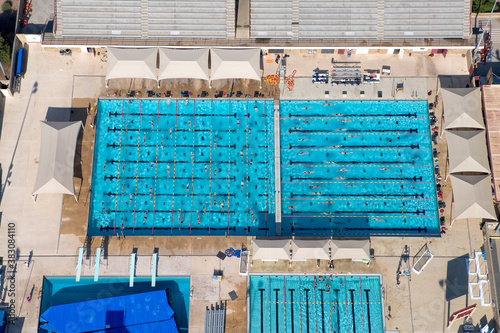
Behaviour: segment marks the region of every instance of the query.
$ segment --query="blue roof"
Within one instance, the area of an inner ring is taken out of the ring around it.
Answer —
[[[112,332],[143,333],[155,331],[169,333],[178,333],[174,317],[174,312],[168,303],[167,295],[165,290],[155,291],[86,301],[52,306],[40,316],[40,327],[54,332],[65,332],[70,326],[72,332]]]
[[[4,320],[6,320],[6,312],[2,310],[0,310],[0,333],[1,333],[5,332],[6,322],[4,324]]]

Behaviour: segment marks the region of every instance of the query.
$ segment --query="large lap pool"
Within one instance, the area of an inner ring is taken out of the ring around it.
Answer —
[[[439,235],[436,195],[427,105],[426,101],[281,101],[280,106],[282,205],[283,235],[337,236],[404,235]]]
[[[142,99],[114,100],[99,100],[88,235],[241,235],[276,236],[275,211],[275,140],[273,110],[274,102],[270,100],[200,99],[179,100],[171,99]],[[282,235],[353,237],[380,236],[440,236],[427,105],[425,101],[280,101],[280,146]]]
[[[219,100],[99,100],[97,124],[89,230],[90,235],[114,234],[135,235],[262,235],[267,233],[269,225],[274,226],[274,162],[272,101]]]

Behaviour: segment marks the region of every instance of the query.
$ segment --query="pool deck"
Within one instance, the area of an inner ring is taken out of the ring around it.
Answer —
[[[7,224],[14,221],[16,246],[18,250],[15,305],[19,318],[16,325],[9,327],[9,332],[35,332],[38,320],[39,294],[43,276],[75,276],[78,248],[85,244],[93,149],[94,132],[83,108],[96,104],[97,97],[147,87],[148,83],[143,80],[113,80],[108,90],[104,84],[106,65],[97,57],[75,51],[71,57],[60,57],[57,49],[43,50],[39,44],[30,44],[28,68],[20,93],[6,100],[0,144],[0,162],[2,166],[2,191],[0,235],[0,255],[7,261]],[[386,329],[404,332],[457,332],[459,323],[446,330],[446,320],[450,313],[475,302],[468,295],[464,273],[465,261],[464,257],[482,249],[483,235],[477,220],[457,221],[442,238],[372,238],[372,247],[375,251],[375,260],[369,265],[344,261],[335,261],[335,272],[359,274],[374,273],[383,275]],[[151,256],[155,248],[159,249],[158,276],[190,275],[193,289],[190,301],[190,332],[203,332],[205,307],[220,300],[228,300],[226,332],[246,332],[246,277],[239,276],[239,261],[233,258],[219,259],[214,255],[230,247],[240,248],[243,243],[250,247],[251,239],[247,237],[130,237],[119,240],[115,237],[108,240],[108,256],[100,270],[101,276],[129,276],[130,253],[136,248],[138,253],[136,276],[147,276],[151,274]],[[71,196],[53,195],[39,195],[37,201],[33,202],[31,195],[36,176],[40,145],[40,120],[44,119],[49,107],[74,108],[74,117],[84,117],[85,128],[81,142],[81,152],[76,152],[82,163],[75,176],[75,186],[79,200],[77,204]],[[419,99],[427,99],[427,90],[437,90],[437,75],[466,75],[467,69],[466,60],[459,54],[449,53],[445,60],[440,55],[433,58],[419,52],[401,57],[390,55],[354,55],[351,60],[361,61],[365,68],[379,68],[383,65],[391,65],[393,72],[378,85],[348,86],[347,100],[362,98],[355,89],[365,88],[365,99],[377,99],[378,90],[382,90],[384,99],[390,98],[394,82],[405,79],[405,93],[395,96],[399,99],[411,99],[411,91],[418,91]],[[281,98],[301,98],[306,99],[325,98],[324,91],[329,90],[329,99],[341,99],[344,88],[312,84],[309,76],[314,68],[328,65],[332,55],[310,54],[293,51],[289,60],[289,67],[298,69],[293,95],[284,92]],[[426,243],[435,257],[419,276],[412,272],[411,281],[402,276],[400,285],[396,285],[396,272],[404,245],[410,246],[410,259]],[[327,263],[322,261],[319,270],[314,260],[295,262],[290,266],[288,262],[266,263],[255,261],[249,272],[264,272],[329,273]],[[174,94],[187,89],[200,92],[209,88],[197,82],[176,82],[165,83]],[[443,181],[443,191],[447,207],[445,211],[446,224],[449,225],[451,202],[451,187],[449,181]],[[489,321],[493,316],[493,308],[479,306],[473,318],[476,324],[484,317]],[[96,248],[101,245],[102,237],[94,237],[90,242],[91,256],[89,266],[93,267]],[[445,170],[446,143],[443,137],[438,142],[441,169]],[[236,82],[234,89],[251,94],[255,88],[254,83]],[[222,282],[211,281],[214,269],[224,270]],[[233,82],[218,82],[215,89],[229,91]],[[83,265],[82,276],[93,276],[93,269]],[[228,292],[236,290],[239,299],[230,302]],[[265,73],[275,73],[274,64],[265,64]],[[266,97],[272,97],[274,87],[264,87]],[[34,253],[29,269],[24,264],[30,255],[30,250]],[[2,302],[10,301],[3,289]],[[31,303],[25,299],[32,294]],[[441,116],[439,107],[437,117]]]

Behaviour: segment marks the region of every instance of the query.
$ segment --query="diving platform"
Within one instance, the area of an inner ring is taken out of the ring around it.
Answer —
[[[134,283],[135,270],[136,260],[136,256],[137,254],[135,252],[131,254],[130,263],[130,272],[129,287],[133,287]]]
[[[152,275],[151,286],[154,287],[156,286],[157,268],[158,258],[158,253],[153,253],[152,258]]]
[[[103,248],[100,247],[96,249],[96,255],[94,273],[94,281],[96,282],[98,281],[100,264],[101,262],[101,257]]]
[[[80,281],[82,265],[83,263],[83,257],[85,249],[84,247],[80,247],[79,250],[78,259],[77,263],[76,282],[78,282]]]

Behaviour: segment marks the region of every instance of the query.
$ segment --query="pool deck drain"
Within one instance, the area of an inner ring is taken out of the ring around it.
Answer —
[[[279,99],[275,99],[274,102],[274,150],[275,172],[275,224],[276,236],[280,236],[281,234],[281,175],[280,136],[280,116]]]

